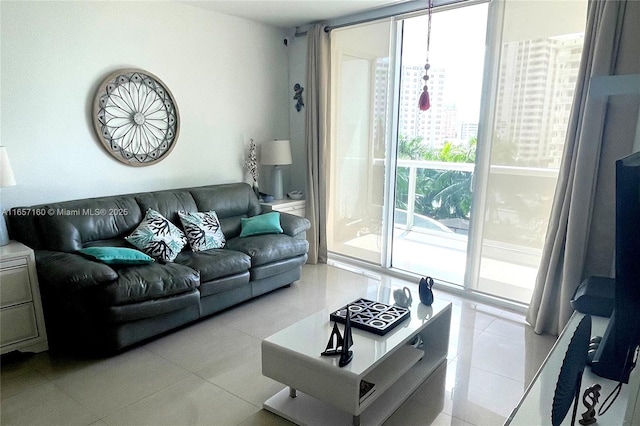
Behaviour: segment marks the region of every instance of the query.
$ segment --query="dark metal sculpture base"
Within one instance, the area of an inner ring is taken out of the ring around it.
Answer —
[[[338,362],[339,367],[344,367],[352,361],[353,357],[353,351],[349,350],[353,344],[351,325],[348,304],[346,310],[344,337],[341,335],[336,322],[335,322],[327,345],[325,349],[321,354],[321,356],[335,356],[340,355],[339,364]]]

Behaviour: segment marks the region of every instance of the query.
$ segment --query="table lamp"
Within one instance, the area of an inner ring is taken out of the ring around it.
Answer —
[[[274,165],[273,176],[273,193],[274,199],[279,200],[284,198],[283,192],[282,173],[281,166],[292,164],[290,144],[290,140],[276,140],[263,143],[261,149],[261,163],[264,165]]]
[[[7,187],[16,185],[16,183],[11,165],[6,150],[5,146],[0,146],[0,187]],[[4,246],[8,244],[9,240],[7,227],[3,211],[0,211],[0,246]]]

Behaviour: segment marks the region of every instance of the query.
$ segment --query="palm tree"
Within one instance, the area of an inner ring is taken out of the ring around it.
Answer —
[[[401,159],[414,160],[418,160],[425,159],[429,152],[428,148],[422,144],[423,137],[419,136],[408,139],[406,136],[400,135],[398,139],[398,158]]]
[[[454,218],[468,218],[470,214],[471,198],[471,173],[468,172],[449,170],[419,169],[417,174],[415,212],[437,219]],[[447,162],[460,162],[471,163],[475,161],[476,138],[470,139],[467,145],[455,145],[447,141],[441,149],[430,149],[422,144],[422,137],[415,137],[411,139],[400,136],[399,141],[398,157],[404,159],[425,160]],[[408,168],[398,168],[397,177],[396,208],[406,209],[408,202]]]

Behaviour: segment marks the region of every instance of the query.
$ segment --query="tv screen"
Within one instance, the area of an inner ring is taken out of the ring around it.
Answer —
[[[640,343],[640,151],[616,161],[616,206],[615,289],[615,307],[606,331],[592,361],[592,371],[599,376],[613,380],[628,383],[630,373],[633,368],[633,358],[635,349]]]

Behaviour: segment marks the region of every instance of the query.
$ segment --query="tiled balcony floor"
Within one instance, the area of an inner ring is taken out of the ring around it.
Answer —
[[[464,276],[467,258],[467,241],[466,237],[454,234],[450,236],[446,234],[439,235],[413,231],[406,231],[396,228],[393,249],[392,267],[421,275],[431,276],[440,280],[462,286],[464,282]],[[537,272],[537,267],[526,265],[516,260],[500,259],[493,257],[483,256],[481,260],[480,275],[476,290],[503,298],[528,304],[531,298]],[[380,243],[380,235],[368,234],[349,241],[346,245],[366,250],[379,251]]]

